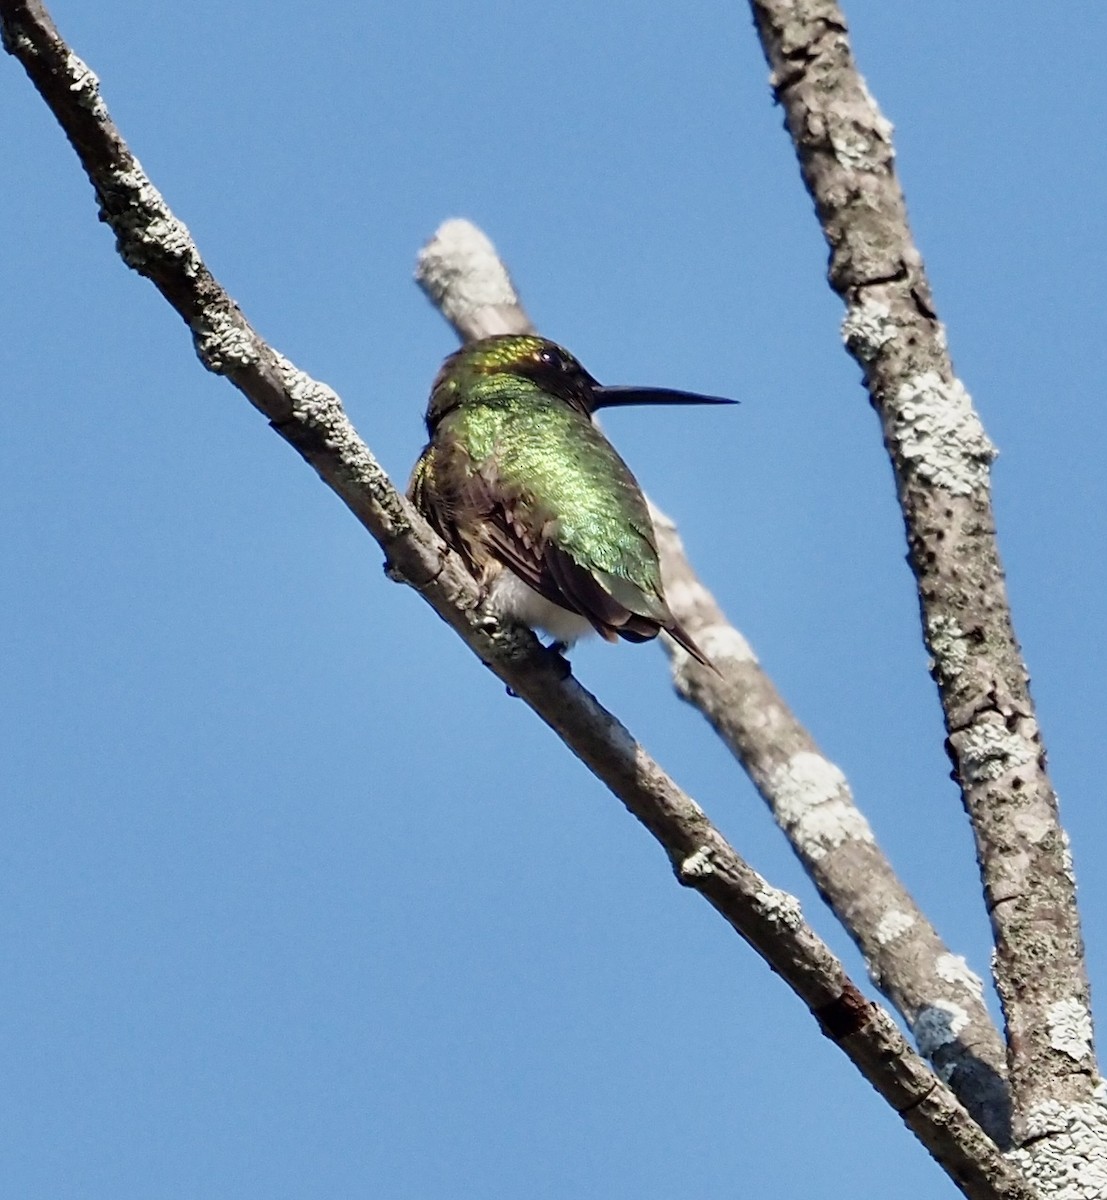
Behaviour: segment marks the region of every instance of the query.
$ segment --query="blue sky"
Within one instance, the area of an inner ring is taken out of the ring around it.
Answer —
[[[3,60],[2,376],[7,397],[0,496],[0,868],[2,949],[0,1155],[11,1196],[74,1198],[519,1197],[742,1195],[932,1198],[955,1190],[777,980],[697,898],[680,890],[650,838],[410,592],[385,581],[379,550],[235,391],[199,368],[179,318],[117,258],[70,148],[14,60]],[[453,337],[410,281],[416,250],[446,216],[477,220],[506,257],[532,317],[605,381],[672,385],[741,397],[740,410],[610,414],[604,425],[652,495],[677,518],[694,562],[826,752],[844,768],[883,845],[947,940],[985,974],[989,944],[969,836],[947,768],[888,464],[824,277],[826,257],[744,6],[723,4],[332,4],[321,10],[248,0],[175,6],[54,0],[56,22],[93,69],[130,145],[256,327],[297,364],[336,387],[365,438],[399,482],[420,450],[426,390]],[[1093,987],[1105,987],[1102,765],[1105,453],[1104,7],[1007,4],[1001,15],[944,0],[921,7],[859,0],[846,8],[863,73],[895,129],[900,172],[957,366],[1002,454],[993,473],[1001,548],[1078,869]],[[864,967],[820,904],[750,786],[702,721],[673,697],[659,649],[595,644],[577,650],[574,667],[774,883],[794,891],[861,981]]]

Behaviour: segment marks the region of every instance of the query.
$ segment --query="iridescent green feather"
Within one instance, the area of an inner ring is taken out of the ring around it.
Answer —
[[[467,403],[444,419],[440,437],[462,443],[473,469],[496,481],[534,533],[541,529],[583,569],[625,584],[616,598],[640,615],[661,617],[664,613],[657,555],[645,500],[628,468],[590,419],[524,378],[494,374],[475,381]]]

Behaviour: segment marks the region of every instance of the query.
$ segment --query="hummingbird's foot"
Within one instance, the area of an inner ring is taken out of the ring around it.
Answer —
[[[558,674],[559,680],[563,681],[571,677],[572,673],[571,662],[565,657],[566,643],[556,641],[544,648]],[[510,685],[506,685],[505,689],[508,696],[514,698],[518,698],[518,694]]]
[[[572,675],[572,667],[566,655],[568,644],[559,640],[554,640],[546,649],[551,656],[563,682]]]

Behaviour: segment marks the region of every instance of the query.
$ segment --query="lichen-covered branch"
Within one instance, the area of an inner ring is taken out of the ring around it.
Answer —
[[[953,367],[893,167],[891,127],[878,110],[853,60],[842,13],[834,0],[751,0],[751,9],[807,187],[830,248],[829,281],[847,307],[842,336],[862,371],[893,464],[919,596],[924,633],[945,716],[950,757],[972,822],[996,946],[995,974],[1007,1022],[1009,1066],[1018,1140],[1031,1140],[1044,1190],[1063,1173],[1080,1169],[1075,1143],[1096,1144],[1093,1166],[1107,1182],[1107,1122],[1095,1096],[1099,1080],[1072,872],[1019,646],[1015,639],[995,537],[988,471],[995,452]]]
[[[473,580],[396,491],[350,423],[335,393],[297,370],[262,341],[205,266],[188,233],[147,178],[110,119],[94,76],[64,43],[39,0],[0,0],[0,22],[5,46],[22,64],[73,144],[99,198],[104,219],[115,232],[123,259],[151,281],[188,323],[205,366],[228,377],[320,474],[386,551],[393,573],[412,585],[500,678],[509,684],[659,840],[683,884],[699,892],[804,1000],[821,1025],[900,1115],[968,1197],[1032,1200],[1025,1182],[903,1038],[889,1016],[862,997],[829,950],[803,921],[794,899],[768,886],[729,846],[698,807],[637,744],[622,725],[556,663],[527,630],[501,626],[480,610]]]
[[[671,639],[665,639],[678,692],[705,715],[744,767],[820,891],[864,954],[872,978],[909,1024],[922,1051],[985,1130],[1002,1147],[1010,1142],[1010,1100],[1005,1081],[1004,1046],[984,1004],[981,983],[960,956],[952,954],[917,906],[877,844],[840,770],[822,755],[814,741],[783,700],[740,632],[731,624],[691,567],[673,521],[653,507],[669,606],[716,665],[718,673],[703,668]],[[534,332],[504,265],[486,235],[467,220],[446,221],[420,253],[415,278],[463,341],[500,333]]]

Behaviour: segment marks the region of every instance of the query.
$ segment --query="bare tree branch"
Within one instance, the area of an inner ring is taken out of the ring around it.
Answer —
[[[751,8],[806,183],[830,249],[829,281],[848,307],[842,336],[861,369],[893,464],[917,584],[924,632],[945,717],[950,757],[972,825],[996,944],[995,975],[1007,1022],[1009,1066],[1018,1142],[1030,1142],[1037,1175],[1045,1186],[1084,1169],[1107,1186],[1107,1111],[1095,1100],[1100,1081],[1093,1049],[1091,1012],[1072,870],[1018,643],[1015,639],[995,536],[988,475],[994,451],[951,362],[920,254],[913,241],[894,167],[890,125],[879,112],[853,60],[843,15],[834,0],[751,0]]]
[[[395,490],[353,428],[333,391],[305,376],[261,340],[205,266],[184,225],[176,219],[124,143],[101,98],[96,78],[60,37],[39,0],[0,0],[0,21],[5,47],[19,59],[73,144],[100,200],[102,217],[114,230],[123,260],[151,280],[190,326],[203,364],[228,377],[318,472],[386,551],[392,570],[412,585],[499,677],[526,701],[664,846],[681,882],[699,892],[806,1002],[821,1026],[889,1102],[968,1197],[1029,1200],[1033,1194],[1018,1173],[905,1041],[888,1015],[862,997],[829,950],[802,921],[794,899],[768,886],[725,842],[699,807],[668,778],[616,719],[572,678],[567,678],[528,630],[500,626],[479,609],[474,581]]]
[[[871,978],[908,1022],[919,1046],[973,1116],[1001,1147],[1010,1144],[1010,1099],[1005,1080],[1004,1046],[984,1004],[982,985],[961,957],[951,953],[918,907],[878,845],[839,768],[822,755],[812,737],[787,706],[741,633],[730,623],[689,562],[673,521],[651,504],[670,607],[717,667],[718,673],[705,669],[672,640],[665,638],[677,690],[709,720],[747,772],[819,890],[866,957]],[[463,341],[498,333],[533,332],[508,273],[487,236],[467,220],[446,221],[419,254],[416,280]]]

